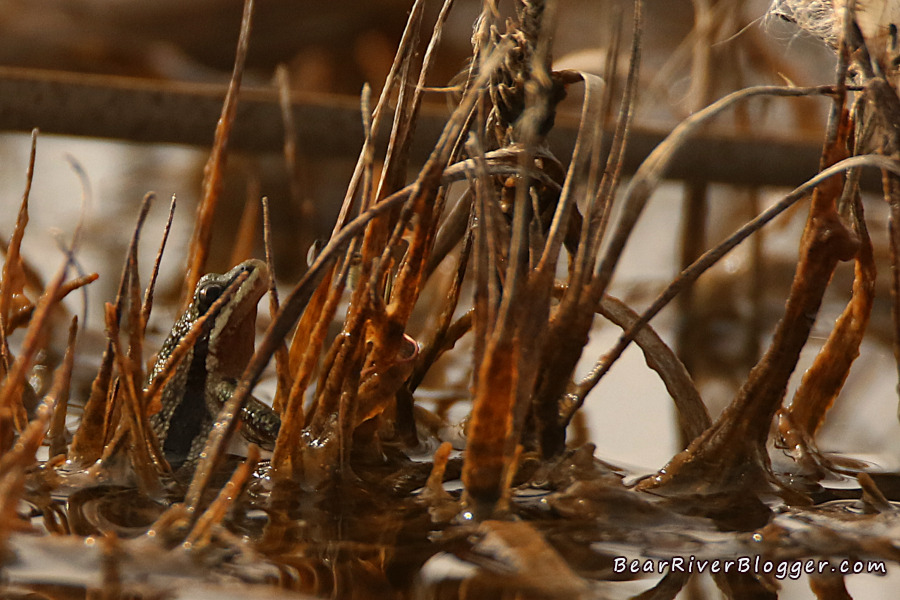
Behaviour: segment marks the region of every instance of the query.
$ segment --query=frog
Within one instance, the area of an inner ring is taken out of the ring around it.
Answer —
[[[195,465],[200,457],[219,411],[235,391],[238,379],[254,352],[257,305],[269,286],[269,273],[265,263],[256,259],[248,259],[224,274],[208,273],[198,281],[189,305],[175,323],[162,346],[147,379],[147,386],[162,374],[166,361],[197,320],[204,315],[229,286],[245,273],[247,277],[216,314],[207,319],[200,337],[179,364],[174,374],[162,389],[160,410],[151,416],[150,421],[166,459],[174,471]],[[280,427],[280,418],[268,405],[251,396],[239,415],[241,437],[266,449],[272,449]]]

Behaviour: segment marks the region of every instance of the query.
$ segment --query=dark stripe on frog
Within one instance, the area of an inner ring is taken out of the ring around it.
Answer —
[[[163,448],[165,456],[173,469],[178,469],[188,458],[195,438],[201,434],[205,423],[209,418],[205,402],[205,395],[207,375],[206,358],[208,353],[209,335],[212,323],[208,321],[203,335],[198,338],[193,349],[184,392],[169,421],[169,425]]]

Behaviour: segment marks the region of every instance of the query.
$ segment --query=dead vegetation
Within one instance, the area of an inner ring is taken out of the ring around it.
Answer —
[[[107,345],[77,428],[69,441],[66,422],[77,320],[72,320],[67,351],[48,394],[37,402],[26,380],[63,297],[96,277],[73,275],[79,235],[66,248],[65,264],[36,301],[27,298],[28,267],[19,249],[26,227],[36,139],[21,209],[6,254],[0,296],[0,533],[7,568],[19,564],[50,573],[76,551],[91,554],[92,575],[62,583],[37,576],[17,578],[9,594],[28,590],[42,597],[155,597],[174,593],[177,577],[208,587],[237,582],[331,597],[624,597],[614,556],[729,558],[752,555],[776,563],[804,558],[898,561],[897,509],[863,468],[817,451],[815,439],[857,356],[873,304],[876,266],[858,182],[862,168],[881,170],[892,218],[900,214],[900,163],[896,162],[900,116],[893,57],[869,53],[851,9],[844,14],[835,84],[812,87],[760,86],[736,91],[685,118],[627,180],[622,164],[639,90],[643,24],[639,0],[628,29],[612,18],[607,57],[627,56],[627,69],[610,60],[604,76],[551,69],[555,1],[485,2],[474,31],[472,60],[460,78],[458,99],[433,150],[424,161],[409,155],[425,91],[453,0],[446,0],[430,28],[423,0],[415,0],[386,84],[374,104],[367,87],[361,100],[366,139],[332,234],[285,298],[271,290],[272,321],[219,414],[197,463],[173,473],[150,424],[165,386],[241,283],[236,280],[196,321],[148,384],[145,335],[159,260],[145,290],[135,252],[153,196],[141,205],[115,302],[106,305]],[[833,105],[819,173],[747,223],[719,245],[693,253],[679,276],[641,313],[607,293],[630,235],[679,148],[710,119],[756,96],[799,98],[822,96]],[[685,366],[648,324],[652,318],[725,255],[794,205],[808,213],[793,282],[773,338],[725,411],[712,420]],[[661,472],[631,484],[623,472],[593,456],[594,446],[567,444],[567,433],[591,391],[633,340],[672,397],[685,447]],[[248,0],[230,89],[208,164],[190,249],[182,306],[187,306],[205,264],[254,10]],[[471,395],[463,447],[454,448],[440,428],[448,425],[416,404],[417,390],[428,373],[465,335],[471,337]],[[853,296],[790,404],[782,406],[788,385],[838,263],[854,261]],[[243,458],[228,454],[252,391],[273,358],[278,384],[273,404],[281,422],[270,461],[253,444]],[[572,157],[560,160],[547,149],[557,106],[566,94],[582,97],[581,123]],[[715,582],[729,598],[776,597],[779,584],[771,571],[716,574]],[[624,330],[619,341],[582,381],[574,374],[598,315]],[[818,482],[837,474],[858,477],[860,499],[837,503]],[[688,575],[670,571],[637,598],[672,598],[688,583]],[[819,599],[847,598],[842,576],[812,575],[809,583]],[[899,231],[892,219],[890,235],[894,317],[900,323]],[[424,291],[441,260],[453,263],[443,291],[423,307]],[[409,324],[418,311],[430,316],[427,338],[412,339]],[[772,449],[788,449],[795,469],[773,468]],[[464,575],[442,575],[441,562],[465,562]],[[28,326],[15,354],[6,338]],[[375,142],[387,128],[391,139],[383,155]],[[603,141],[605,123],[614,123],[608,153]],[[288,133],[284,154],[294,166],[293,141]],[[232,261],[246,260],[248,244],[239,244]],[[48,461],[35,459],[41,443],[51,447]],[[425,164],[408,183],[410,164]]]

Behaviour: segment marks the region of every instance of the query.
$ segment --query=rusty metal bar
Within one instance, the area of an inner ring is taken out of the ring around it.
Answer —
[[[210,146],[226,89],[225,85],[177,82],[0,67],[0,131],[29,131],[36,126],[45,134],[76,135],[144,143],[168,143]],[[820,138],[737,137],[706,132],[691,140],[675,159],[669,175],[673,179],[714,181],[743,185],[794,186],[816,173],[821,145]],[[356,157],[363,139],[358,100],[351,96],[293,93],[293,108],[300,147],[317,156]],[[269,87],[247,87],[242,90],[231,147],[252,152],[281,152],[284,131],[275,86]],[[443,125],[448,111],[442,102],[423,107],[412,155],[427,157]],[[632,172],[665,135],[665,131],[636,127],[631,133],[625,169]],[[565,157],[571,150],[576,133],[577,119],[562,113],[553,136],[554,151]]]

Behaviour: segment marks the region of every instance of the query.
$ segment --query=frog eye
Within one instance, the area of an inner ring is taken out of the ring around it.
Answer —
[[[200,313],[205,313],[216,300],[222,295],[224,288],[221,284],[215,283],[208,283],[199,290],[198,297],[198,306]]]

